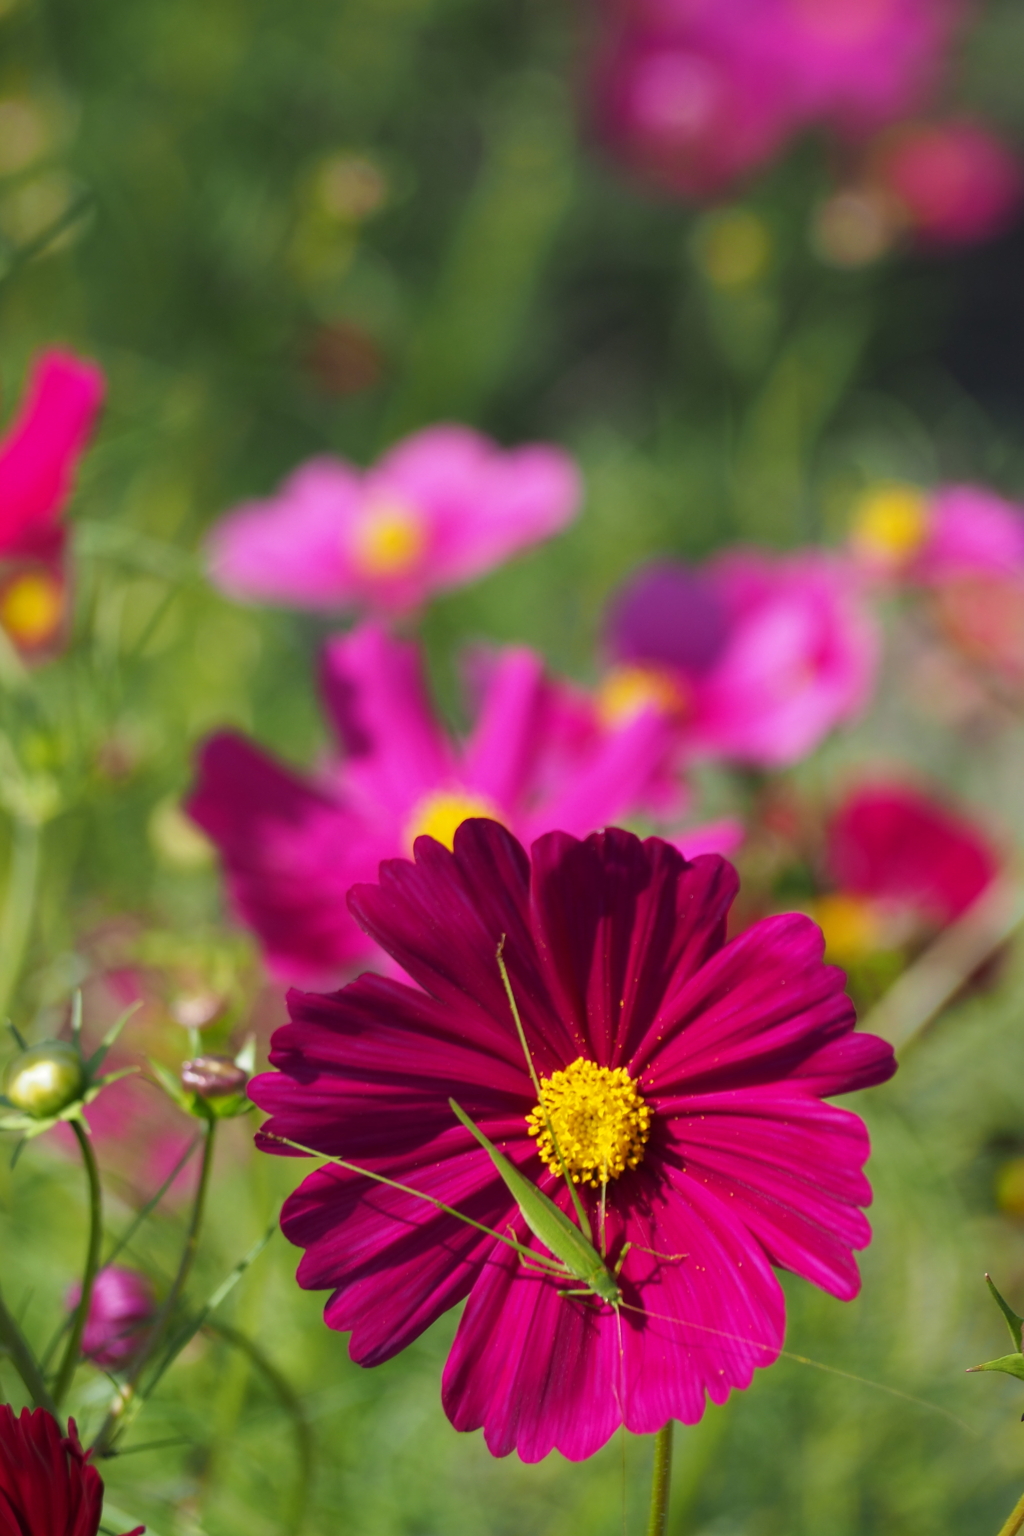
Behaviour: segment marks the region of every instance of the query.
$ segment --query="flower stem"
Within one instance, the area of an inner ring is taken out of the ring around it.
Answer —
[[[16,816],[12,824],[11,850],[6,897],[0,922],[0,1021],[7,1017],[15,987],[18,981],[31,931],[39,866],[40,828],[35,822]]]
[[[134,1414],[142,1375],[164,1341],[185,1286],[196,1254],[212,1166],[217,1121],[211,1116],[206,1122],[201,1166],[188,1229],[179,1265],[170,1289],[147,1338],[134,1362],[128,1379],[118,1390],[93,1445],[95,1457],[109,1454],[114,1438],[126,1428]]]
[[[25,1338],[15,1319],[0,1296],[0,1342],[18,1372],[36,1407],[42,1407],[57,1417],[56,1408],[41,1371]]]
[[[671,1420],[656,1434],[655,1444],[650,1513],[648,1527],[648,1536],[664,1536],[668,1510],[674,1422]]]
[[[60,1405],[70,1386],[78,1363],[81,1343],[91,1303],[93,1287],[99,1269],[102,1239],[102,1194],[99,1171],[88,1133],[79,1119],[70,1122],[81,1149],[89,1186],[90,1214],[89,1240],[81,1287],[81,1293],[65,1348],[54,1389],[55,1402]]]
[[[1022,1495],[1013,1511],[999,1532],[999,1536],[1017,1536],[1024,1528],[1024,1495]]]

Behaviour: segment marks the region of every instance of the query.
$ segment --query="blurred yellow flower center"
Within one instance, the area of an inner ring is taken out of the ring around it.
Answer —
[[[423,516],[413,505],[396,498],[384,498],[369,504],[361,514],[351,533],[350,554],[361,575],[369,577],[397,577],[408,573],[418,562],[424,551],[426,540]]]
[[[866,899],[843,893],[834,893],[820,898],[811,905],[809,914],[823,931],[827,958],[840,963],[848,963],[859,960],[883,947],[883,936],[878,914]]]
[[[563,1171],[559,1153],[573,1182],[598,1187],[640,1163],[650,1131],[651,1113],[625,1068],[603,1068],[581,1057],[566,1068],[540,1080],[541,1100],[526,1118],[530,1136],[537,1139],[537,1149],[543,1161],[557,1172]]]
[[[603,680],[597,694],[597,712],[600,723],[609,729],[629,724],[646,708],[653,706],[665,714],[676,716],[685,713],[688,702],[682,681],[665,671],[654,667],[625,665],[611,670]]]
[[[908,484],[893,484],[880,486],[868,491],[860,500],[855,510],[851,533],[852,542],[857,550],[868,557],[890,564],[898,564],[916,552],[926,538],[929,522],[928,497],[918,488]]]
[[[767,268],[771,254],[771,237],[765,221],[748,209],[732,208],[707,215],[698,226],[695,244],[696,258],[706,277],[717,288],[726,290],[743,288],[757,281]]]
[[[0,624],[16,644],[31,648],[44,643],[54,635],[62,620],[64,605],[64,597],[62,585],[51,576],[43,572],[29,572],[15,578],[0,592]]]
[[[485,797],[464,791],[438,791],[423,797],[416,805],[406,825],[405,842],[410,852],[418,836],[430,836],[452,851],[456,829],[467,819],[484,817],[499,821],[504,821],[494,804]]]

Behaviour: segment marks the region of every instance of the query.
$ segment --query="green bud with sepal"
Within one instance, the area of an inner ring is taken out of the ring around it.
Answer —
[[[255,1066],[255,1037],[250,1036],[236,1056],[207,1053],[184,1062],[177,1076],[162,1064],[151,1059],[150,1066],[158,1081],[170,1098],[187,1113],[205,1120],[232,1118],[248,1112],[254,1107],[245,1090]]]
[[[996,1371],[1011,1375],[1024,1382],[1024,1353],[1022,1353],[1022,1330],[1024,1330],[1024,1319],[1017,1315],[1002,1296],[987,1273],[985,1279],[991,1293],[1006,1321],[1016,1351],[1012,1353],[969,1368],[968,1372]]]
[[[84,1110],[109,1084],[138,1069],[129,1067],[104,1075],[101,1070],[105,1059],[135,1007],[126,1010],[91,1055],[85,1056],[81,1041],[82,1007],[80,993],[73,1000],[71,1040],[48,1040],[28,1046],[14,1026],[10,1026],[19,1050],[8,1063],[3,1076],[4,1093],[0,1095],[0,1130],[20,1133],[23,1139],[31,1139],[60,1123],[75,1120],[85,1123]]]

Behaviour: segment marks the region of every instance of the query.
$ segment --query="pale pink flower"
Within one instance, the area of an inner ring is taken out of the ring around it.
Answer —
[[[471,582],[521,549],[559,531],[575,516],[581,497],[580,477],[569,455],[552,446],[530,445],[507,451],[465,426],[443,425],[426,428],[395,446],[373,467],[363,472],[342,459],[326,456],[310,460],[292,474],[273,498],[243,505],[221,519],[210,533],[207,550],[211,579],[235,599],[330,611],[358,607],[394,613],[416,607],[433,593]]]

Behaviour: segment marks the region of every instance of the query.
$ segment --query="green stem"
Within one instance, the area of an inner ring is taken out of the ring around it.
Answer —
[[[313,1470],[313,1445],[311,1428],[299,1396],[286,1378],[255,1343],[243,1332],[227,1324],[211,1321],[205,1327],[218,1334],[228,1343],[245,1354],[262,1374],[293,1421],[297,1458],[297,1473],[292,1495],[286,1507],[285,1530],[288,1536],[298,1536],[304,1521],[307,1498]]]
[[[187,1281],[197,1250],[211,1172],[217,1122],[212,1116],[206,1121],[202,1160],[190,1221],[179,1265],[170,1289],[151,1330],[134,1363],[129,1377],[117,1392],[93,1445],[95,1457],[109,1454],[114,1438],[126,1428],[132,1415],[130,1411],[137,1398],[141,1379],[146,1368],[163,1343]]]
[[[31,1349],[15,1319],[0,1296],[0,1340],[19,1374],[36,1407],[42,1407],[57,1417],[57,1410]]]
[[[82,1338],[90,1308],[95,1280],[99,1270],[103,1230],[102,1221],[102,1194],[99,1171],[88,1133],[80,1120],[76,1119],[70,1122],[81,1149],[89,1187],[90,1213],[89,1241],[82,1281],[80,1298],[73,1320],[54,1388],[54,1399],[59,1407],[71,1385],[78,1364]]]
[[[655,1444],[650,1513],[648,1527],[648,1536],[664,1536],[668,1510],[674,1422],[670,1420],[656,1435]]]
[[[1024,1527],[1024,1495],[1022,1495],[1013,1511],[999,1532],[999,1536],[1017,1536]]]
[[[0,923],[0,1021],[8,1016],[12,997],[20,975],[32,925],[39,865],[40,827],[33,822],[16,816],[12,825],[11,851],[6,898]]]

